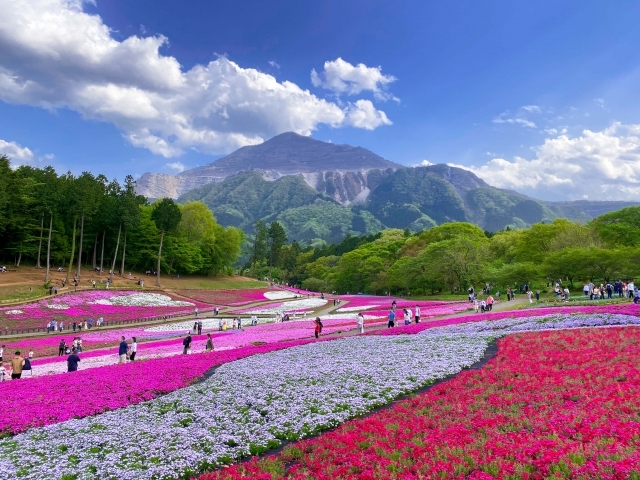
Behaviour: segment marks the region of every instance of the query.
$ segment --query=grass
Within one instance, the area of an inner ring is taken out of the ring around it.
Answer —
[[[38,287],[31,287],[33,291],[29,291],[29,286],[21,285],[9,285],[5,286],[0,286],[0,302],[8,302],[28,300],[46,295],[47,291],[42,286]]]
[[[166,289],[179,289],[183,290],[188,289],[217,290],[242,289],[265,287],[267,286],[266,282],[238,276],[231,277],[227,276],[221,277],[181,276],[180,279],[175,278],[173,279],[168,276],[161,277],[161,286]],[[155,284],[154,280],[150,279],[146,284],[150,286]]]

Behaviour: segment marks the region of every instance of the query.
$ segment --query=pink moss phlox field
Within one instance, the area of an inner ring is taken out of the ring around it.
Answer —
[[[239,306],[255,302],[263,301],[267,300],[263,293],[275,290],[275,288],[256,288],[254,289],[226,290],[177,290],[176,293],[182,296],[212,305]]]
[[[14,329],[43,328],[52,319],[65,322],[68,326],[75,321],[85,321],[92,317],[95,322],[101,316],[106,322],[150,318],[167,315],[187,315],[192,313],[197,306],[202,311],[213,309],[210,305],[196,301],[190,301],[194,306],[128,306],[106,305],[93,302],[114,298],[113,297],[156,292],[91,290],[57,296],[18,306],[0,308],[0,327]],[[161,293],[174,299],[170,294]],[[19,311],[23,313],[6,313]]]
[[[20,381],[0,382],[0,397],[2,401],[0,420],[0,433],[19,433],[29,428],[53,424],[74,418],[80,418],[142,402],[189,385],[212,367],[253,355],[270,352],[308,343],[315,340],[300,340],[291,342],[251,346],[229,350],[168,357],[118,365],[104,366],[61,375],[44,376]]]
[[[636,316],[640,316],[640,305],[635,305],[631,303],[611,305],[579,306],[547,307],[535,308],[497,312],[480,313],[445,319],[432,321],[378,331],[370,332],[367,334],[380,335],[398,335],[418,333],[425,330],[436,327],[472,322],[496,320],[511,318],[521,318],[559,314],[592,314],[603,313],[618,314]]]

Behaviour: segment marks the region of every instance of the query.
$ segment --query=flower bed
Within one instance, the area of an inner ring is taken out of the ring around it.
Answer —
[[[493,478],[526,479],[562,478],[589,479],[637,479],[640,475],[640,401],[640,373],[637,367],[640,339],[640,328],[611,328],[519,334],[500,340],[498,356],[479,371],[464,372],[456,378],[421,395],[398,403],[391,408],[365,418],[348,422],[333,432],[289,446],[279,455],[261,459],[203,476],[200,480],[253,478],[258,480],[277,478],[347,479],[354,478],[425,479],[448,478],[477,480]]]
[[[214,366],[253,355],[274,351],[308,343],[309,339],[293,342],[245,347],[232,350],[210,352],[156,359],[119,365],[104,366],[62,375],[50,375],[22,381],[0,382],[0,396],[2,400],[2,414],[0,418],[0,433],[18,433],[30,428],[53,424],[75,418],[79,418],[121,408],[149,400],[161,394],[168,393],[187,386]],[[46,475],[41,478],[54,478]],[[0,478],[7,478],[0,473]]]
[[[202,310],[211,309],[210,305],[198,302],[188,302],[174,298],[167,294],[149,293],[144,293],[133,291],[117,291],[93,290],[62,295],[23,305],[18,309],[14,307],[0,308],[0,328],[16,329],[43,328],[52,319],[64,322],[68,328],[73,321],[83,321],[93,318],[94,322],[101,316],[106,322],[158,317],[166,315],[183,315],[192,314],[196,306]]]
[[[276,315],[285,312],[299,312],[308,311],[325,305],[329,302],[325,299],[315,298],[308,298],[306,299],[294,300],[292,301],[269,304],[253,308],[241,310],[237,310],[236,313],[254,314],[271,315],[271,314]]]
[[[255,302],[263,301],[267,300],[264,294],[275,289],[271,288],[256,288],[254,289],[230,290],[177,290],[176,293],[184,297],[190,298],[198,301],[212,305],[239,306]]]
[[[223,365],[209,378],[200,384],[184,388],[157,399],[95,416],[30,430],[9,439],[0,440],[0,478],[21,478],[25,479],[60,478],[64,473],[86,479],[127,478],[177,478],[275,446],[285,439],[291,440],[339,425],[343,421],[444,376],[454,373],[478,360],[486,349],[486,339],[476,337],[436,339],[416,335],[404,338],[356,337],[328,342],[320,342],[261,355],[259,360],[250,358]],[[137,381],[123,390],[118,383],[119,405],[129,394],[134,395],[150,381],[142,373],[148,373],[156,379],[159,360],[142,362],[146,370],[135,375]],[[75,387],[84,394],[80,404],[91,405],[93,401],[86,398],[86,392],[102,389],[103,385],[86,385],[76,380]],[[44,410],[58,411],[60,390],[50,393],[51,405],[38,405]],[[17,393],[14,389],[5,396],[43,397],[42,390]],[[107,369],[116,377],[124,367],[104,367],[87,371],[97,373]],[[47,451],[62,452],[53,462],[41,454],[45,444]],[[112,396],[103,391],[90,395],[104,406],[103,395]],[[19,384],[30,388],[41,378]],[[20,414],[25,416],[23,400],[18,403]],[[404,364],[413,365],[411,369],[397,367]],[[195,357],[207,358],[211,354],[202,354]],[[82,415],[91,414],[83,409]],[[123,431],[128,435],[124,442]]]

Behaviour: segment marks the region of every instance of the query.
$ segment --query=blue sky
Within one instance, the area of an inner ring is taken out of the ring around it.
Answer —
[[[401,164],[448,163],[470,169],[492,184],[552,200],[589,198],[640,200],[640,116],[638,88],[640,77],[640,4],[636,2],[547,1],[525,2],[499,1],[322,1],[128,1],[32,0],[28,2],[0,1],[0,85],[0,148],[18,163],[52,164],[60,170],[89,171],[119,178],[148,171],[170,173],[205,164],[243,145],[258,143],[280,132],[294,130],[321,140],[360,145]]]

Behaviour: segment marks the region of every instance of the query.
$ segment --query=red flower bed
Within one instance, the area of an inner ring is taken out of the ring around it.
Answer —
[[[640,371],[638,365],[640,349],[640,327],[526,333],[510,336],[500,341],[498,356],[480,370],[464,372],[452,380],[371,416],[348,422],[332,432],[288,446],[279,454],[205,475],[200,480],[248,478],[259,479],[285,478],[308,479],[433,479],[437,478],[482,479],[492,478],[517,479],[573,478],[578,479],[640,479]]]

